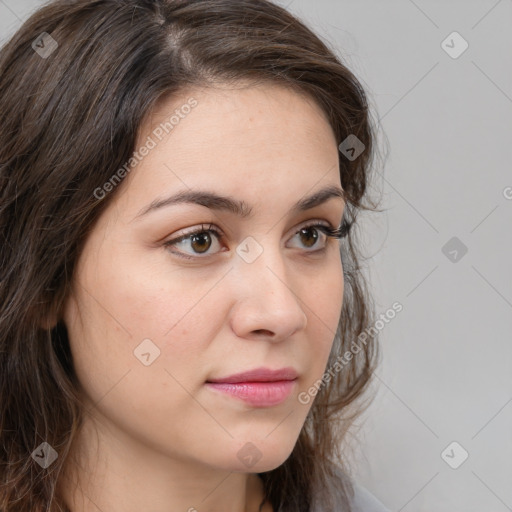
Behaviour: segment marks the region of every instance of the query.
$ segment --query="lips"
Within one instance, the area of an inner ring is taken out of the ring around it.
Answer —
[[[244,372],[216,379],[213,378],[206,381],[212,383],[231,383],[254,382],[265,382],[288,381],[296,379],[298,375],[294,368],[290,367],[274,370],[263,368],[258,368]]]
[[[215,392],[230,396],[243,401],[248,404],[254,407],[269,407],[277,405],[285,401],[295,387],[298,374],[293,368],[290,367],[277,370],[272,370],[264,368],[259,368],[245,372],[215,379],[209,379],[206,384],[208,388]]]

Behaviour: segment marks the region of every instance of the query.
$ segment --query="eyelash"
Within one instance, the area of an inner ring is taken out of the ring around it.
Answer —
[[[342,239],[348,235],[353,222],[344,221],[339,228],[334,228],[330,225],[315,223],[308,224],[303,226],[297,230],[294,236],[298,234],[303,229],[314,228],[322,232],[329,238]],[[211,232],[220,240],[223,235],[214,225],[210,224],[206,227],[203,223],[201,227],[189,232],[187,232],[177,238],[168,241],[163,244],[166,247],[170,247],[178,243],[195,235],[207,232]],[[191,256],[175,251],[170,251],[174,254],[185,259],[197,259],[206,258],[209,256]],[[324,246],[323,248],[311,251],[306,251],[309,253],[319,253],[325,250],[328,247]]]

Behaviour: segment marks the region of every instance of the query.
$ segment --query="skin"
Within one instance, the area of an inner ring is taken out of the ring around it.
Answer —
[[[137,512],[141,511],[256,512],[264,492],[258,473],[275,469],[289,457],[312,403],[302,405],[296,397],[323,376],[342,308],[343,276],[338,240],[321,234],[313,248],[296,232],[310,221],[340,226],[345,202],[337,197],[302,213],[289,212],[295,202],[327,185],[340,186],[337,142],[325,115],[312,100],[276,84],[245,87],[221,86],[187,91],[184,95],[162,100],[139,130],[138,149],[156,126],[193,96],[199,104],[129,173],[89,235],[75,270],[74,288],[63,313],[81,391],[88,408],[82,432],[73,452],[76,463],[64,472],[63,492],[72,511]],[[268,407],[254,407],[241,400],[207,388],[206,380],[260,367],[275,369],[292,366],[300,373],[292,393],[283,403]],[[246,218],[194,204],[175,204],[135,218],[150,202],[190,188],[211,190],[242,200],[253,209],[253,217]],[[182,234],[184,230],[211,223],[225,234],[219,241],[212,235],[206,258],[191,240],[168,248],[162,244]],[[250,235],[263,247],[263,253],[249,264],[235,252],[238,245]],[[147,367],[133,354],[143,339],[150,339],[160,350],[159,356]],[[262,456],[250,469],[236,455],[250,441]],[[181,258],[170,250],[196,257],[192,260]],[[311,255],[325,244],[325,253]],[[263,511],[272,511],[268,502]]]

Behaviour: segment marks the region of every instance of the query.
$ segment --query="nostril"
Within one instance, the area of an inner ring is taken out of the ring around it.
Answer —
[[[263,329],[257,329],[259,330],[255,330],[254,332],[259,334],[263,334],[268,336],[272,336],[274,334],[271,331]]]

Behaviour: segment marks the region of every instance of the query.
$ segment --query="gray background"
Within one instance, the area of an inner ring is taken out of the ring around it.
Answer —
[[[306,21],[345,61],[366,87],[383,142],[390,147],[384,168],[379,168],[375,188],[382,191],[382,213],[364,215],[364,244],[378,313],[387,311],[396,300],[405,308],[381,332],[383,358],[372,387],[376,399],[355,427],[346,453],[354,465],[354,476],[393,511],[444,512],[503,512],[512,510],[512,240],[512,0],[458,1],[364,0],[280,0],[281,4]],[[34,0],[0,0],[0,34],[4,41],[41,2]],[[447,36],[456,30],[470,46],[455,59],[444,50],[457,52],[462,42]],[[447,465],[460,463],[463,449],[470,455],[456,470]],[[455,236],[455,245],[442,252],[444,245]],[[454,441],[458,443],[453,451],[442,452]]]

